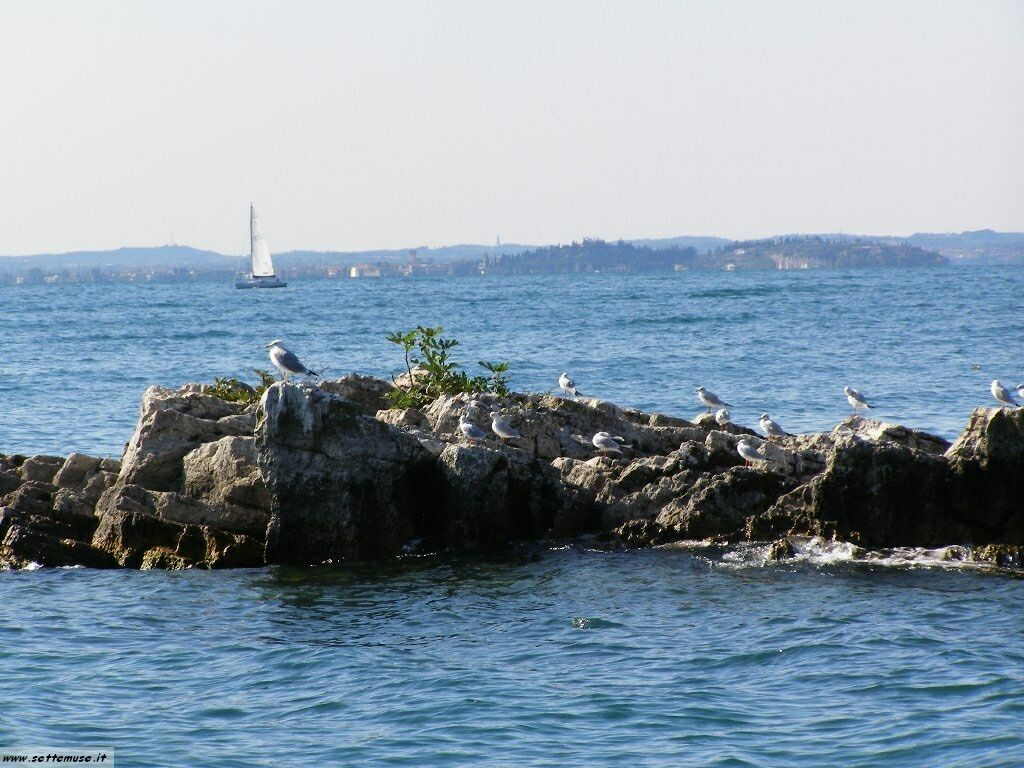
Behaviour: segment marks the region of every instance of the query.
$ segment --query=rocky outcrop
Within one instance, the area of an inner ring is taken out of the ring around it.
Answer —
[[[1015,409],[999,408],[980,408],[973,411],[965,430],[945,454],[955,478],[953,505],[960,510],[969,511],[972,522],[980,529],[981,540],[1016,545],[1024,544],[1024,407]]]
[[[379,559],[397,554],[419,531],[423,521],[437,513],[440,478],[434,459],[415,438],[368,415],[355,403],[309,385],[276,384],[264,392],[256,432],[259,468],[269,488],[272,504],[266,544],[266,561],[304,565],[329,561]]]
[[[746,520],[767,510],[781,494],[793,486],[783,474],[746,467],[734,467],[718,475],[704,474],[683,494],[664,506],[654,520],[658,525],[673,532],[675,539],[703,539],[722,535],[734,537],[744,529]]]
[[[926,546],[973,539],[970,529],[959,522],[948,503],[952,479],[948,464],[942,457],[914,450],[895,443],[877,443],[846,436],[835,443],[823,472],[782,497],[758,519],[750,522],[747,535],[752,538],[772,538],[778,535],[805,534],[839,538],[865,546],[917,545]]]
[[[549,463],[513,450],[476,445],[451,444],[439,456],[444,482],[439,514],[435,520],[436,530],[421,530],[422,537],[450,550],[491,551],[503,548],[513,541],[537,539],[550,535],[573,535],[593,527],[591,499],[585,491],[567,488],[563,485],[559,471]]]
[[[91,543],[94,548],[110,553],[119,566],[133,568],[175,568],[200,567],[209,568],[258,566],[263,564],[263,544],[260,538],[228,532],[210,526],[176,522],[161,515],[159,492],[150,492],[136,485],[113,488],[105,513],[100,517]]]
[[[623,439],[628,455],[665,454],[673,450],[696,429],[691,423],[618,407],[610,403],[593,399],[576,401],[545,395],[524,395],[514,393],[506,397],[484,394],[476,396],[482,406],[478,415],[474,414],[476,423],[490,433],[489,411],[496,410],[509,417],[514,428],[520,432],[523,437],[506,441],[508,445],[549,461],[559,457],[566,457],[584,460],[599,454],[590,441],[597,431],[606,431]],[[470,396],[462,394],[440,397],[423,410],[433,435],[448,441],[460,440],[458,425],[460,415],[469,408]],[[502,443],[496,435],[488,438],[494,444]],[[704,430],[697,430],[703,440]]]
[[[228,436],[213,442],[205,443],[183,456],[183,495],[197,502],[204,511],[188,519],[178,516],[171,518],[183,522],[207,523],[228,531],[245,533],[262,538],[265,533],[270,516],[271,496],[258,467],[255,437]]]
[[[123,457],[119,481],[161,491],[180,491],[183,477],[183,457],[203,443],[217,440],[228,435],[252,435],[256,414],[245,406],[223,400],[210,394],[184,390],[173,391],[158,387],[150,387],[143,394],[140,417]]]
[[[223,402],[200,387],[146,390],[137,427],[121,463],[72,453],[68,458],[0,456],[0,564],[86,564],[98,567],[168,568],[253,566],[265,563],[308,564],[389,558],[405,552],[494,552],[519,541],[614,531],[619,545],[642,546],[685,540],[773,542],[768,557],[785,558],[797,536],[839,540],[868,548],[973,544],[977,560],[1015,567],[1024,551],[1024,409],[978,409],[954,445],[926,433],[857,416],[824,433],[764,440],[740,425],[720,426],[706,414],[691,421],[619,407],[602,401],[516,394],[443,396],[422,409],[382,409],[392,384],[354,375],[318,385],[278,383],[267,389],[257,407]],[[490,411],[503,413],[522,437],[503,440],[490,433]],[[489,435],[481,442],[466,441],[457,425],[465,412]],[[765,459],[747,467],[735,447],[742,436],[756,443]],[[618,436],[623,453],[602,453],[590,441],[598,430]]]
[[[325,379],[318,382],[318,387],[323,390],[356,404],[364,415],[373,416],[380,411],[388,408],[386,394],[394,389],[394,385],[389,382],[372,377],[352,373],[337,379]]]

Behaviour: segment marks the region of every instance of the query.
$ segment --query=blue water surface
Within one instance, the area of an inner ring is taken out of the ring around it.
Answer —
[[[579,546],[506,561],[426,559],[375,567],[301,571],[278,568],[216,572],[150,572],[49,569],[0,573],[0,747],[114,746],[119,766],[682,766],[1016,766],[1024,764],[1024,588],[1013,574],[973,569],[809,562],[757,566],[708,550],[605,553]],[[976,405],[989,404],[988,382],[1024,383],[1024,269],[945,269],[607,275],[442,280],[299,282],[282,291],[240,291],[215,283],[0,288],[0,452],[118,455],[132,430],[142,389],[268,368],[263,344],[281,337],[315,369],[388,375],[401,369],[401,355],[382,336],[419,323],[445,325],[460,341],[461,360],[508,359],[517,389],[546,392],[567,369],[584,392],[627,405],[690,416],[698,410],[692,389],[702,383],[735,404],[735,420],[750,424],[765,410],[791,431],[829,429],[848,412],[841,388],[850,383],[878,402],[880,416],[953,437]]]
[[[828,430],[849,413],[841,388],[848,383],[878,403],[877,416],[953,437],[961,430],[972,407],[993,403],[987,389],[994,377],[1011,386],[1024,382],[1024,272],[1021,267],[950,268],[777,272],[694,272],[634,276],[615,274],[445,279],[306,281],[280,290],[242,291],[214,282],[0,287],[0,452],[119,455],[134,426],[141,390],[152,384],[171,386],[233,374],[254,381],[253,368],[270,368],[264,344],[280,337],[312,367],[334,377],[352,371],[386,377],[404,367],[400,350],[383,339],[387,332],[422,325],[442,325],[461,342],[456,355],[474,373],[479,360],[509,360],[516,390],[544,392],[556,387],[558,373],[568,370],[584,393],[622,404],[692,417],[699,409],[693,390],[702,384],[734,404],[733,419],[750,425],[766,410],[789,431]]]

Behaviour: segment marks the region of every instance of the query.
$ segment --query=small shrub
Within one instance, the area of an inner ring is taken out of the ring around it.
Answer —
[[[408,379],[404,386],[398,386],[386,395],[392,408],[421,407],[441,396],[461,393],[490,392],[500,395],[508,395],[508,362],[478,362],[490,375],[470,376],[460,369],[461,365],[450,358],[450,351],[460,342],[441,336],[444,328],[418,326],[410,331],[390,333],[386,338],[403,349]]]
[[[264,370],[253,369],[259,380],[259,384],[255,388],[235,377],[216,377],[213,383],[206,392],[229,402],[235,402],[248,405],[257,402],[265,390],[276,381],[271,374]]]

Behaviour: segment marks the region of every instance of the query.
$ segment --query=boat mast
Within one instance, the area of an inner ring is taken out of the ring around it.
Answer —
[[[250,275],[254,277],[255,271],[255,221],[256,217],[254,205],[251,201],[250,206]]]

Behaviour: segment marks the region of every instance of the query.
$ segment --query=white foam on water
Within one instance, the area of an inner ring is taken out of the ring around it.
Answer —
[[[888,567],[907,568],[990,569],[997,567],[991,563],[973,561],[971,548],[963,545],[951,545],[937,548],[907,547],[873,550],[866,549],[850,542],[825,540],[821,537],[790,536],[787,540],[792,548],[792,556],[776,559],[770,558],[773,543],[744,543],[736,545],[723,555],[718,565],[729,568],[745,568],[802,563],[820,566],[827,566],[842,563],[860,563]]]

